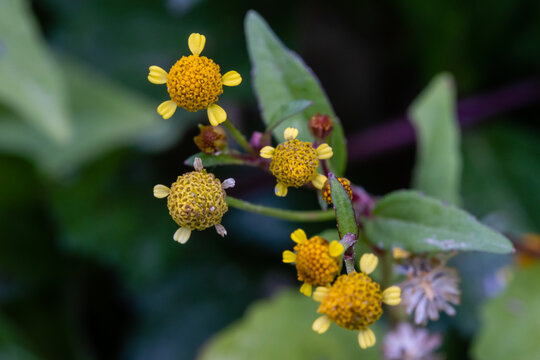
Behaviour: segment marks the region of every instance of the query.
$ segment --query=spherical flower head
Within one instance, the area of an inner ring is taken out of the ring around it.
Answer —
[[[208,154],[215,154],[223,150],[227,147],[227,138],[225,130],[219,126],[205,126],[199,125],[200,133],[194,137],[194,141],[196,145],[203,153]]]
[[[296,252],[286,251],[283,254],[283,262],[294,262],[296,266],[297,272],[298,280],[304,283],[300,291],[307,296],[311,296],[311,292],[312,286],[328,286],[335,278],[339,273],[341,269],[341,256],[343,252],[343,246],[337,241],[328,242],[327,240],[319,236],[314,236],[308,239],[305,233],[302,229],[298,229],[291,234],[291,239],[297,243],[293,250]]]
[[[340,326],[350,330],[361,330],[366,328],[380,318],[382,314],[382,292],[379,284],[375,282],[368,276],[362,273],[352,273],[339,276],[323,299],[319,307],[318,312],[325,315]]]
[[[331,194],[331,190],[329,181],[327,180],[324,184],[322,190],[322,196],[323,198],[327,204],[331,205],[333,204]],[[345,190],[350,200],[354,199],[353,198],[353,194],[350,181],[348,179],[342,178],[337,178]]]
[[[288,187],[299,187],[311,182],[318,189],[322,188],[323,184],[327,180],[325,176],[318,173],[319,160],[330,158],[333,154],[332,149],[326,144],[321,144],[317,149],[313,148],[312,142],[306,142],[295,139],[298,134],[298,130],[294,128],[287,128],[284,133],[285,141],[274,148],[270,146],[266,146],[260,150],[261,157],[271,159],[270,166],[270,170],[277,180],[276,191],[276,195],[281,196],[286,196]]]
[[[173,65],[168,74],[167,81],[167,86],[170,97],[178,106],[192,112],[208,108],[212,104],[218,100],[218,96],[223,93],[223,86],[221,77],[220,68],[214,61],[204,56],[194,55],[184,56]]]
[[[325,314],[313,322],[313,330],[319,333],[325,332],[333,321],[343,328],[358,331],[358,342],[361,348],[367,348],[373,346],[376,341],[375,335],[369,326],[379,319],[382,314],[382,302],[391,305],[399,305],[401,292],[400,287],[392,286],[382,292],[379,284],[371,279],[368,275],[376,269],[378,262],[378,257],[372,254],[364,254],[360,260],[361,273],[353,272],[339,276],[331,287],[317,287],[312,297],[321,303],[318,309],[318,313]]]
[[[223,236],[226,234],[225,228],[220,224],[223,216],[227,211],[228,207],[225,201],[226,194],[224,190],[229,187],[234,186],[234,180],[228,179],[222,183],[212,174],[203,169],[201,160],[197,157],[194,163],[195,171],[189,172],[178,177],[176,181],[168,188],[162,185],[156,185],[154,188],[154,196],[160,198],[167,197],[167,204],[171,217],[181,228],[174,234],[174,239],[184,244],[188,240],[192,230],[203,230],[215,225],[218,233]]]
[[[323,140],[329,135],[330,135],[333,129],[333,122],[330,116],[317,113],[316,115],[312,116],[308,124],[308,127],[311,133],[316,139]]]
[[[179,106],[191,112],[206,109],[211,125],[216,126],[227,119],[226,112],[217,104],[218,98],[223,92],[223,86],[236,86],[240,84],[242,79],[239,73],[235,71],[230,71],[221,76],[220,67],[213,60],[200,55],[204,48],[206,40],[204,35],[196,33],[190,35],[187,43],[193,55],[184,56],[174,64],[168,72],[157,66],[150,66],[148,80],[155,84],[167,84],[168,93],[171,99],[159,104],[157,111],[164,119],[170,118]]]

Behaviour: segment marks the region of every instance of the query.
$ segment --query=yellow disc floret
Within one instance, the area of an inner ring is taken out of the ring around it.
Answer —
[[[334,204],[333,203],[331,195],[331,190],[330,185],[328,179],[324,184],[323,188],[322,189],[322,196],[326,203],[330,205]],[[344,178],[337,178],[345,190],[350,200],[352,200],[353,196],[351,185],[349,180]]]
[[[277,146],[274,151],[270,165],[270,170],[279,182],[289,187],[299,187],[312,181],[316,174],[319,163],[316,151],[310,142],[304,142],[297,139],[291,139]]]
[[[220,67],[212,60],[204,56],[192,55],[183,57],[174,64],[168,73],[167,82],[168,91],[171,98],[177,105],[191,112],[206,109],[218,100],[218,96],[223,93],[223,88],[222,77],[220,73]]]
[[[240,74],[233,70],[221,75],[219,66],[211,59],[200,55],[204,48],[206,41],[206,36],[196,33],[189,35],[188,45],[193,55],[183,57],[174,64],[168,73],[157,65],[149,66],[148,80],[154,84],[166,84],[171,99],[163,102],[157,107],[157,112],[165,119],[172,117],[178,107],[194,112],[206,108],[209,121],[212,126],[216,126],[226,121],[227,117],[226,111],[217,104],[218,98],[223,92],[223,86],[237,86],[243,81]]]
[[[173,183],[170,188],[160,184],[154,186],[153,193],[156,198],[168,198],[167,206],[170,214],[173,219],[180,227],[175,233],[173,237],[175,241],[184,244],[189,240],[192,230],[202,230],[214,226],[219,235],[224,236],[228,233],[220,223],[223,216],[227,211],[228,207],[225,201],[226,194],[224,190],[235,186],[235,179],[229,178],[222,182],[204,169],[200,158],[195,158],[193,165],[196,170],[185,174],[178,177],[176,182]]]
[[[380,318],[382,314],[382,308],[383,296],[379,284],[375,282],[368,276],[362,273],[352,273],[345,275],[340,275],[323,299],[318,309],[319,313],[324,314],[340,326],[350,330],[363,330]]]
[[[296,258],[295,262],[299,281],[306,282],[314,286],[329,285],[338,274],[340,270],[340,263],[339,258],[332,257],[329,252],[329,242],[320,236],[315,236],[301,244],[297,244],[294,248],[296,252]]]
[[[197,230],[202,230],[220,223],[223,216],[227,211],[228,207],[225,201],[225,192],[222,187],[220,180],[214,177],[214,175],[203,170],[204,171],[193,171],[182,175],[177,178],[177,181],[172,184],[167,203],[170,215],[179,226]]]
[[[283,252],[283,262],[288,263],[295,263],[297,271],[297,277],[303,284],[300,290],[305,296],[311,296],[313,286],[329,286],[341,270],[341,256],[344,250],[343,245],[336,240],[329,242],[318,235],[308,239],[305,233],[302,229],[297,229],[291,235],[291,239],[297,244],[294,248],[294,252],[287,250]]]

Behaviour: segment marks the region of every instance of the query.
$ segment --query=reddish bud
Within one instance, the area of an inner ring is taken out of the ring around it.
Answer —
[[[208,154],[214,154],[223,150],[227,147],[227,137],[225,131],[222,127],[218,126],[207,126],[199,125],[200,133],[194,137],[194,141],[197,146],[203,153]]]
[[[315,138],[319,140],[323,140],[329,135],[330,135],[333,129],[333,122],[330,116],[317,113],[317,114],[312,117],[309,122],[308,126],[311,133]]]

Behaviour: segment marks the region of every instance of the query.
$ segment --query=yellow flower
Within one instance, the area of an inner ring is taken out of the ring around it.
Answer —
[[[333,204],[331,194],[331,190],[330,185],[328,180],[326,180],[323,186],[322,191],[322,196],[323,198],[327,204],[331,205]],[[351,186],[349,180],[344,178],[337,178],[347,193],[348,196],[351,201],[353,197],[353,195]]]
[[[188,45],[193,55],[183,57],[174,64],[168,73],[158,66],[150,66],[148,80],[154,84],[167,84],[168,93],[171,99],[158,105],[157,112],[165,119],[171,118],[178,106],[192,112],[207,108],[207,114],[211,125],[216,126],[227,120],[226,111],[217,104],[218,98],[223,92],[223,86],[236,86],[240,84],[242,79],[239,73],[233,70],[221,75],[219,66],[211,59],[200,55],[204,48],[206,40],[205,36],[194,32],[188,39]]]
[[[173,236],[174,240],[183,244],[188,241],[192,230],[202,230],[214,226],[219,235],[224,236],[228,233],[220,223],[223,216],[227,211],[228,207],[225,201],[226,194],[225,189],[233,187],[235,183],[233,179],[227,179],[221,183],[219,179],[215,178],[213,174],[207,172],[203,168],[201,158],[196,158],[194,162],[195,171],[184,174],[178,177],[176,182],[169,188],[163,185],[156,185],[153,190],[155,198],[168,198],[167,206],[170,214],[173,219],[180,227]]]
[[[358,331],[358,340],[360,347],[364,349],[373,346],[376,341],[375,335],[369,326],[379,319],[382,314],[382,302],[391,305],[398,305],[401,301],[401,289],[395,285],[381,292],[380,285],[372,280],[368,275],[375,270],[379,259],[373,254],[364,254],[360,261],[360,273],[355,272],[339,276],[331,287],[317,287],[312,297],[321,303],[317,312],[324,315],[315,320],[312,326],[313,330],[319,333],[323,333],[329,328],[331,321],[346,329]]]
[[[276,195],[282,197],[286,196],[288,187],[299,187],[311,182],[316,188],[321,189],[327,179],[324,175],[318,173],[319,160],[328,159],[333,155],[332,148],[326,144],[322,144],[315,149],[311,142],[304,142],[297,139],[298,129],[290,127],[284,131],[285,142],[281,143],[275,148],[268,146],[263,147],[260,152],[260,157],[271,159],[270,170],[277,179],[277,184],[275,188]]]
[[[287,250],[283,252],[283,262],[288,263],[295,263],[297,271],[298,280],[304,283],[299,290],[306,296],[311,296],[313,286],[325,286],[330,284],[340,272],[341,266],[341,256],[344,250],[342,244],[335,240],[330,243],[322,237],[316,236],[308,239],[305,233],[302,229],[298,229],[291,234],[291,238],[296,244],[294,248],[294,252]]]

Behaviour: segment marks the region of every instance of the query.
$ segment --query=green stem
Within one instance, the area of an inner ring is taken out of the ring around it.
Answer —
[[[300,211],[286,210],[253,204],[227,195],[226,200],[227,204],[233,207],[240,209],[285,220],[301,222],[319,222],[333,220],[335,219],[335,214],[334,210],[322,211]]]
[[[253,148],[249,143],[246,138],[236,127],[228,118],[223,124],[224,126],[230,133],[235,139],[238,144],[246,151],[251,154],[254,154],[255,152]]]

